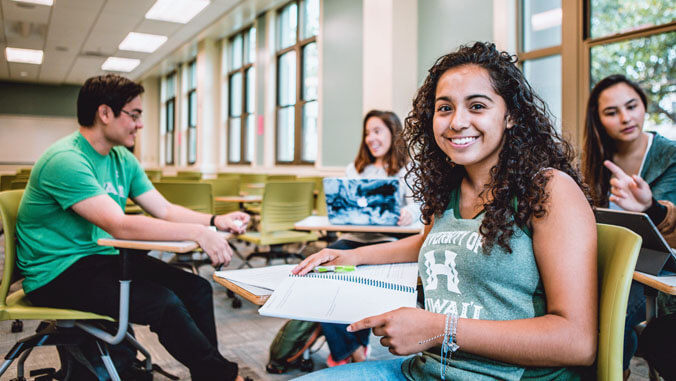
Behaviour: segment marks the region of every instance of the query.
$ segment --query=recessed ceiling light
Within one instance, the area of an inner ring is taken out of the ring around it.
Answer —
[[[27,76],[27,72],[23,71],[21,71],[20,74],[21,77],[25,77]]]
[[[184,24],[188,22],[205,8],[211,2],[208,0],[157,0],[150,10],[146,13],[145,18],[149,19],[172,22],[180,23]]]
[[[5,49],[7,61],[12,62],[34,64],[41,64],[43,59],[43,50],[37,50],[29,49],[15,48],[8,47]]]
[[[53,0],[14,0],[15,2],[22,3],[26,3],[43,5],[52,6],[53,4]]]
[[[531,15],[531,25],[534,31],[539,31],[562,25],[562,8],[556,8],[550,10]]]
[[[131,71],[140,64],[140,59],[135,59],[116,57],[108,57],[101,67],[101,69],[106,71],[127,72]]]
[[[160,46],[167,41],[167,36],[148,34],[142,33],[130,32],[124,40],[120,44],[118,49],[122,50],[152,53]]]

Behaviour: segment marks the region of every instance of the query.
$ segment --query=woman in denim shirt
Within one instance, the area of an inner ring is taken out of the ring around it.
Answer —
[[[674,206],[676,202],[676,143],[658,134],[643,131],[647,101],[646,95],[639,86],[622,75],[612,75],[601,80],[592,90],[587,108],[583,162],[583,172],[597,206],[647,213],[671,246],[676,246],[676,210]],[[645,298],[642,286],[635,282],[631,286],[625,329],[625,346],[623,364],[626,379],[629,374],[629,362],[637,348],[637,335],[632,328],[645,319]],[[660,294],[659,303],[666,312],[676,312],[676,299]]]

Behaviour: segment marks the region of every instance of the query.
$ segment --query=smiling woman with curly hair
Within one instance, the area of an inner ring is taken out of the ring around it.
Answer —
[[[370,327],[392,354],[410,357],[351,364],[308,375],[306,379],[449,380],[504,379],[572,380],[582,378],[580,366],[594,363],[597,332],[596,228],[591,206],[577,171],[572,166],[572,147],[557,135],[543,101],[537,96],[509,54],[498,51],[492,43],[476,43],[437,59],[416,97],[406,123],[405,135],[413,162],[413,194],[421,203],[426,228],[422,234],[392,242],[346,251],[323,250],[305,259],[293,272],[303,275],[319,264],[375,264],[417,261],[424,291],[425,309],[401,308],[357,321],[348,327],[349,332]]]

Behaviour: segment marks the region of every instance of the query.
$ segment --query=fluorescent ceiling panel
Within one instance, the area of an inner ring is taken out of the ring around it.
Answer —
[[[118,49],[122,50],[151,53],[155,51],[160,46],[169,39],[167,36],[148,34],[142,33],[130,32],[124,40],[120,44]]]
[[[531,15],[531,23],[533,31],[539,31],[562,25],[562,10],[563,9],[559,8],[554,9]]]
[[[52,6],[53,4],[53,0],[13,0],[16,2],[26,3],[43,5]]]
[[[101,67],[101,69],[106,71],[125,72],[129,72],[133,70],[137,66],[141,63],[139,59],[135,59],[116,57],[108,57]]]
[[[41,64],[43,59],[43,51],[41,50],[26,49],[16,48],[7,47],[5,50],[6,56],[8,62],[24,63],[33,64]]]
[[[157,0],[150,10],[146,13],[145,18],[149,19],[172,22],[185,24],[209,5],[210,0]]]

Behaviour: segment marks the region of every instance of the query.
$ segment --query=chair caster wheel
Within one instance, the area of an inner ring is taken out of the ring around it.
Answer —
[[[23,330],[23,322],[20,320],[16,320],[12,322],[11,327],[11,332],[14,333],[22,332]]]
[[[299,367],[301,371],[306,372],[310,372],[312,371],[314,367],[314,363],[312,359],[305,359],[301,360]]]
[[[228,289],[227,288],[226,294],[227,292],[227,297],[230,298],[234,298],[235,296],[234,292]]]
[[[232,308],[237,309],[241,308],[242,304],[242,301],[238,298],[234,298],[236,299],[233,299],[231,304],[232,306]]]

